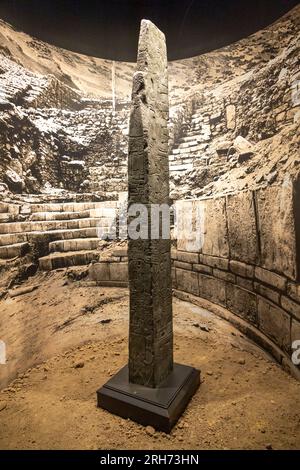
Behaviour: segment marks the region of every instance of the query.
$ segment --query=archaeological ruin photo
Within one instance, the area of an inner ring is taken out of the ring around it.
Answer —
[[[10,459],[61,458],[60,450],[73,459],[89,458],[91,463],[134,467],[138,464],[201,464],[202,452],[235,456],[226,450],[278,459],[283,451],[300,451],[300,6],[298,1],[116,0],[93,1],[4,0],[0,2],[0,463],[8,463]]]

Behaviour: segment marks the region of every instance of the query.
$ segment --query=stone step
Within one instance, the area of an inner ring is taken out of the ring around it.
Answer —
[[[181,158],[185,155],[195,153],[193,152],[198,151],[193,149],[197,149],[197,146],[196,146],[192,148],[190,148],[182,149],[179,154],[177,154],[175,155],[176,159]]]
[[[51,203],[31,204],[31,213],[40,212],[76,212],[105,207],[117,207],[117,201],[106,201],[104,202],[82,202],[60,203]]]
[[[4,223],[11,222],[14,220],[14,216],[12,214],[8,213],[1,213],[0,211],[0,223]]]
[[[72,266],[87,265],[94,261],[98,261],[99,257],[99,253],[95,251],[74,251],[76,252],[58,253],[53,253],[47,256],[39,258],[39,269],[46,271],[50,271],[55,269],[67,267]]]
[[[20,206],[17,204],[8,203],[0,202],[0,214],[7,214],[18,215]]]
[[[180,149],[184,149],[192,147],[198,145],[198,140],[194,139],[194,140],[186,142],[180,143],[177,148]]]
[[[84,210],[86,211],[66,212],[37,212],[33,213],[30,217],[30,221],[46,221],[65,220],[76,219],[85,218],[89,218],[90,216],[90,210]]]
[[[193,163],[188,163],[190,164],[178,164],[170,166],[170,171],[174,171],[176,172],[181,171],[179,172],[192,171],[193,169]]]
[[[0,258],[3,259],[9,259],[23,256],[29,251],[30,247],[28,243],[26,242],[21,242],[23,243],[18,243],[4,246],[0,246]]]
[[[76,229],[92,227],[96,227],[99,223],[101,219],[99,218],[84,218],[82,219],[65,220],[57,221],[47,221],[25,222],[20,222],[4,223],[0,224],[0,234],[6,234],[28,232],[39,231],[48,232],[46,231],[69,229]]]
[[[196,140],[195,137],[197,136],[192,135],[188,135],[179,139],[179,142],[190,142]]]
[[[95,250],[98,248],[100,240],[97,236],[96,238],[81,238],[66,240],[62,240],[54,241],[49,243],[49,252],[64,252],[88,250],[88,251]]]
[[[98,234],[96,226],[91,228],[85,228],[69,230],[54,230],[46,232],[40,231],[29,232],[8,234],[0,235],[0,246],[6,246],[12,244],[24,242],[35,243],[41,241],[46,238],[48,242],[59,240],[67,240],[77,238],[96,238]]]
[[[27,234],[25,233],[15,233],[13,234],[8,234],[0,235],[0,247],[10,245],[21,243],[27,241]]]
[[[8,213],[9,208],[7,203],[0,202],[0,213]]]
[[[190,148],[185,149],[180,151],[180,152],[181,153],[176,155],[180,157],[181,159],[182,157],[182,155],[188,154],[199,153],[204,152],[205,146],[205,144],[201,143],[202,144],[198,143],[198,145],[196,145]]]
[[[99,285],[108,286],[115,286],[126,287],[128,282],[128,262],[117,262],[103,261],[105,262],[92,263],[89,268],[89,278],[94,281]],[[120,284],[114,284],[118,282]]]

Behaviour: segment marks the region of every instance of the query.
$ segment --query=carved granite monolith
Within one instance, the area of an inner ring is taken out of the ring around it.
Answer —
[[[200,371],[190,366],[173,363],[172,303],[169,215],[168,123],[168,92],[166,47],[164,35],[149,21],[143,19],[141,26],[136,73],[134,74],[129,136],[128,181],[128,262],[130,303],[129,361],[97,391],[97,405],[126,419],[130,418],[144,425],[169,433],[183,412],[200,383]],[[157,218],[157,207],[162,208],[162,217]],[[158,219],[163,219],[163,225]]]
[[[131,109],[129,133],[128,188],[128,211],[135,204],[143,204],[148,210],[148,234],[152,223],[151,204],[169,204],[168,126],[168,90],[167,57],[165,36],[154,24],[144,19],[141,24],[136,71],[133,78],[132,104]],[[130,300],[129,367],[129,382],[150,387],[157,387],[169,375],[173,368],[172,294],[171,279],[170,237],[153,239],[149,236],[145,239],[129,239],[128,244]]]

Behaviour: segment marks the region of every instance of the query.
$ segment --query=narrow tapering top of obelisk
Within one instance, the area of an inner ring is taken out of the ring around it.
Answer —
[[[129,214],[132,204],[143,204],[147,211],[149,228],[148,232],[150,236],[151,226],[154,222],[151,209],[154,204],[169,204],[168,125],[168,91],[167,58],[165,36],[151,21],[142,20],[138,47],[137,68],[133,78],[133,85],[129,132],[128,185],[128,204]],[[155,388],[169,375],[173,367],[172,297],[171,280],[170,237],[169,238],[128,239],[130,303],[129,368],[129,378],[131,382]]]

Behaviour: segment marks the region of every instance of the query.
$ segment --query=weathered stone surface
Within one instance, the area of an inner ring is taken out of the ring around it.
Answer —
[[[268,336],[282,349],[290,353],[291,343],[291,319],[290,315],[280,308],[268,301],[258,296],[258,318],[259,328]]]
[[[207,255],[223,257],[225,258],[229,256],[229,251],[228,236],[226,215],[225,198],[217,198],[215,199],[208,199],[203,201],[199,201],[200,206],[202,204],[204,208],[204,214],[203,221],[200,227],[203,235],[201,237],[203,241],[202,248],[202,253]]]
[[[150,204],[169,204],[168,132],[167,128],[168,112],[168,90],[167,59],[165,37],[149,20],[143,20],[141,24],[136,71],[133,78],[133,85],[129,132],[128,187],[128,209],[135,203],[147,205],[148,209],[148,218],[151,223]],[[130,301],[129,369],[129,378],[131,382],[153,387],[158,386],[169,374],[173,367],[172,299],[171,272],[170,240],[133,239],[129,237],[128,246]]]
[[[199,257],[198,253],[192,253],[181,251],[177,251],[177,259],[178,261],[182,261],[188,263],[198,263],[199,261]]]
[[[192,264],[190,263],[179,261],[174,261],[174,265],[175,267],[187,270],[192,270]]]
[[[286,291],[287,279],[282,276],[257,266],[255,268],[255,278],[278,289],[282,291]]]
[[[237,275],[236,278],[236,284],[241,287],[249,291],[253,291],[253,281],[249,279],[247,279]]]
[[[128,280],[128,263],[124,262],[121,262],[117,263],[110,263],[109,267],[110,275],[110,280],[117,281],[127,282]]]
[[[80,251],[76,252],[58,253],[53,253],[48,256],[43,257],[39,258],[39,268],[46,271],[51,270],[63,268],[71,266],[87,265],[93,261],[97,261],[99,257],[96,251]]]
[[[299,304],[292,300],[288,297],[284,296],[281,296],[281,305],[283,309],[284,309],[294,317],[299,320],[300,320],[300,304]]]
[[[237,136],[234,141],[234,147],[238,152],[239,154],[243,155],[248,154],[252,155],[253,153],[253,146],[248,140],[241,136]]]
[[[276,291],[260,283],[256,282],[254,284],[254,288],[257,293],[266,298],[279,305],[280,299],[280,294]]]
[[[193,269],[194,271],[206,274],[212,274],[212,268],[209,266],[208,266],[201,264],[193,264]]]
[[[15,297],[29,293],[33,291],[39,287],[38,285],[33,285],[35,286],[30,286],[17,288],[11,289],[8,292],[10,297]]]
[[[291,334],[291,340],[292,342],[298,340],[299,342],[300,338],[300,322],[294,319],[292,319]]]
[[[290,181],[286,181],[280,186],[273,186],[256,192],[256,196],[258,212],[259,227],[261,251],[261,265],[267,269],[279,272],[284,274],[292,280],[296,280],[298,275],[298,260],[296,231],[295,220],[295,205],[300,196],[299,188]]]
[[[234,130],[236,125],[236,110],[235,105],[231,104],[228,104],[226,108],[226,121],[227,129],[232,130]]]
[[[225,306],[226,304],[226,285],[225,281],[209,276],[204,275],[199,273],[199,296],[209,300],[214,303]]]
[[[288,294],[291,298],[299,303],[300,303],[300,284],[298,283],[296,283],[288,282],[287,291]]]
[[[200,262],[206,265],[223,270],[227,271],[229,266],[229,260],[227,259],[213,256],[205,255],[200,254],[199,258]]]
[[[96,281],[109,280],[110,278],[109,263],[107,262],[103,262],[99,263],[93,263],[89,268],[89,278],[92,280]]]
[[[179,251],[192,252],[196,252],[200,251],[203,245],[203,235],[202,228],[204,225],[204,205],[202,201],[188,200],[183,201],[176,201],[175,206],[175,226],[176,230],[175,233],[177,240],[177,248]]]
[[[235,313],[251,323],[257,323],[257,318],[256,294],[237,286],[227,282],[226,287],[226,305],[229,310]]]
[[[218,278],[232,283],[235,283],[235,275],[229,272],[223,271],[216,268],[214,269],[213,270],[213,275]]]
[[[24,180],[14,169],[10,168],[8,168],[4,176],[6,182],[11,190],[17,192],[21,192],[24,186]]]
[[[127,257],[128,253],[128,252],[127,248],[118,248],[120,249],[116,249],[112,252],[113,256],[119,257],[124,258],[122,257]]]
[[[176,268],[177,289],[190,293],[194,295],[199,295],[199,293],[198,274],[194,272],[184,270]]]
[[[253,278],[254,276],[254,266],[248,265],[244,263],[234,260],[230,260],[230,270],[234,273],[240,276],[247,278]]]
[[[257,263],[258,259],[258,239],[256,226],[255,205],[253,194],[251,191],[248,191],[228,196],[226,206],[227,210],[230,253],[230,258],[246,263]]]
[[[232,141],[230,140],[224,140],[217,144],[216,149],[218,155],[223,156],[227,156],[229,148],[231,147],[232,143]]]

